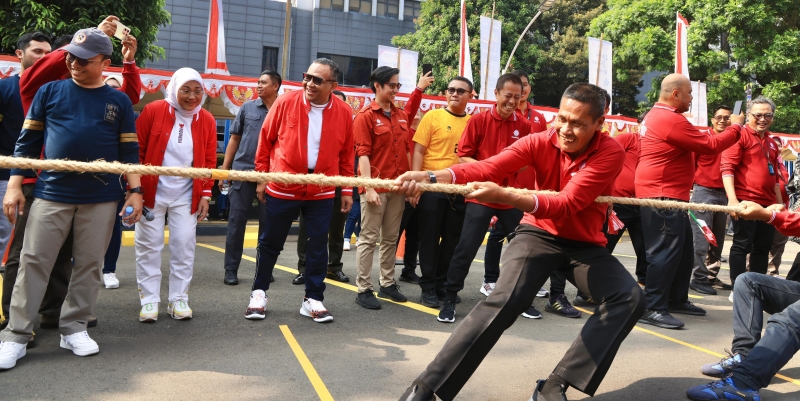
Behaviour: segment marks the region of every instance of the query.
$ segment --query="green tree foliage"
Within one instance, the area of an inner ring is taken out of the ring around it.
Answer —
[[[557,107],[563,92],[570,83],[587,80],[588,74],[587,43],[585,37],[592,19],[597,17],[604,9],[605,0],[558,0],[552,9],[540,16],[523,39],[516,51],[509,70],[521,69],[531,74],[532,91],[536,104]],[[460,0],[429,0],[422,3],[420,16],[416,21],[417,31],[393,39],[393,45],[420,52],[420,64],[429,63],[433,65],[436,81],[433,86],[435,92],[444,89],[448,79],[456,75],[458,67]],[[496,1],[495,19],[502,20],[501,63],[504,66],[517,39],[538,9],[538,1]],[[491,16],[492,0],[472,0],[467,2],[467,9],[472,67],[477,82],[480,72],[480,15]]]
[[[118,16],[121,22],[131,29],[131,34],[137,38],[138,46],[136,58],[139,65],[143,66],[147,60],[154,60],[165,57],[164,49],[154,44],[159,27],[170,23],[170,15],[164,8],[164,0],[136,0],[130,1],[108,0],[46,0],[42,1],[28,0],[8,0],[0,3],[0,53],[14,53],[17,38],[26,32],[41,31],[57,37],[63,35],[72,35],[79,29],[96,26],[108,15]],[[112,60],[116,64],[121,64],[122,57],[120,51],[119,40],[112,38],[116,43]]]
[[[744,98],[744,85],[749,82],[756,83],[753,96],[762,95],[772,97],[778,106],[773,131],[800,133],[800,24],[797,0],[775,0],[767,2],[752,0],[608,0],[608,10],[592,22],[589,34],[595,37],[601,33],[614,44],[615,95],[620,91],[634,93],[631,89],[641,85],[642,75],[648,71],[674,71],[675,13],[679,12],[689,21],[688,46],[690,75],[692,80],[707,82],[709,111],[717,104],[731,104]],[[632,95],[627,99],[616,98],[620,112],[630,115],[649,107],[658,95],[654,92],[661,79],[657,79],[648,97],[649,103],[636,105]]]

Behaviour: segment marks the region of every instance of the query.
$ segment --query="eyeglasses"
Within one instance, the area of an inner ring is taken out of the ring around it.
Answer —
[[[192,91],[184,89],[179,89],[178,92],[182,94],[187,96],[192,94],[196,96],[196,97],[200,97],[203,95],[203,91],[201,90]]]
[[[76,61],[80,66],[84,67],[91,63],[98,62],[101,60],[91,60],[80,58],[76,56],[71,53],[68,53],[66,57],[66,61],[71,64],[72,63]]]
[[[765,114],[752,114],[751,112],[751,116],[756,120],[765,119],[765,120],[769,120],[773,119],[774,115],[774,114],[769,113]]]
[[[312,80],[314,84],[318,86],[323,84],[323,82],[335,82],[335,80],[329,80],[309,74],[305,73],[303,73],[303,81],[306,82],[312,82]]]
[[[402,84],[400,83],[388,83],[385,85],[387,85],[393,90],[399,90],[402,86]]]
[[[448,94],[452,94],[456,93],[460,96],[461,96],[468,92],[468,90],[462,88],[458,88],[450,87],[446,89],[446,91]]]
[[[712,118],[716,121],[728,121],[730,120],[730,116],[715,116]]]

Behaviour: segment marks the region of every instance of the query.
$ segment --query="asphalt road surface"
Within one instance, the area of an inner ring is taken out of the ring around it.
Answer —
[[[350,284],[329,283],[324,302],[335,318],[331,324],[320,324],[298,314],[304,287],[291,284],[297,259],[294,240],[291,236],[274,274],[276,281],[270,289],[267,319],[254,322],[244,319],[254,272],[255,250],[246,248],[238,286],[222,285],[224,236],[198,236],[195,270],[189,301],[195,317],[187,321],[171,320],[166,313],[168,250],[163,255],[162,305],[158,322],[147,324],[138,322],[139,300],[137,296],[133,247],[123,247],[118,266],[120,289],[100,291],[96,312],[100,324],[89,331],[102,349],[98,355],[82,358],[60,348],[57,330],[35,329],[37,346],[11,370],[0,372],[0,400],[334,400],[395,400],[432,359],[455,327],[483,296],[478,292],[484,267],[479,259],[474,262],[458,307],[455,324],[440,323],[434,318],[439,311],[419,305],[419,287],[400,283],[411,302],[403,305],[384,302],[382,310],[366,310],[355,304],[355,250],[344,253],[344,270],[351,278]],[[727,290],[717,296],[698,297],[693,291],[691,300],[709,311],[706,317],[679,316],[687,325],[683,330],[668,330],[638,324],[623,344],[594,401],[636,400],[669,401],[686,399],[685,389],[712,381],[699,373],[700,365],[717,360],[732,341],[731,305]],[[536,380],[547,377],[581,329],[586,317],[571,319],[545,313],[542,320],[520,319],[507,331],[458,396],[457,400],[529,400]],[[761,394],[764,401],[800,400],[800,358],[794,358]],[[633,273],[635,259],[629,242],[620,243],[616,252],[621,262]],[[781,271],[785,274],[800,246],[789,243]],[[590,398],[573,388],[567,392],[570,401]],[[575,287],[567,285],[567,296],[574,299]],[[544,312],[545,300],[536,299],[535,305]],[[371,278],[377,289],[377,266]],[[483,248],[476,258],[483,258]]]

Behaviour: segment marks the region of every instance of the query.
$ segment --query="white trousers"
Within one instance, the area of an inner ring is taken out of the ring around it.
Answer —
[[[151,211],[155,217],[153,221],[146,221],[143,217],[135,226],[135,239],[136,271],[139,294],[142,305],[154,302],[160,302],[161,272],[161,252],[164,246],[164,238],[165,216],[169,212],[169,248],[170,254],[169,303],[180,299],[188,301],[188,292],[193,273],[196,243],[196,231],[197,219],[195,214],[191,214],[191,196],[185,197],[172,201],[160,201],[157,193],[154,207]]]

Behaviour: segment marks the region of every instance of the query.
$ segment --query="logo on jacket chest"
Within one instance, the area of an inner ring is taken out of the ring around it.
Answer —
[[[116,105],[106,103],[105,111],[104,120],[111,123],[115,123],[117,119],[118,111],[118,106]]]

